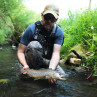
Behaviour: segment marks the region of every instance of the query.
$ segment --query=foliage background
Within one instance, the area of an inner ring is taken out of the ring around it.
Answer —
[[[24,1],[22,0],[0,0],[0,41],[3,41],[7,38],[12,38],[12,40],[16,43],[20,42],[18,40],[20,39],[21,33],[23,33],[29,24],[33,23],[40,18],[39,14],[26,8],[22,2]]]
[[[62,20],[59,21],[60,26],[61,25],[64,32],[64,35],[65,37],[63,46],[61,50],[61,57],[63,58],[67,57],[66,54],[67,56],[70,52],[69,51],[76,45],[81,44],[85,50],[87,52],[85,53],[93,51],[92,52],[94,53],[92,53],[88,56],[84,56],[88,59],[85,61],[85,65],[91,68],[93,68],[91,69],[97,72],[97,25],[96,27],[97,23],[97,8],[96,8],[93,10],[92,10],[89,8],[87,9],[84,11],[80,13],[79,11],[75,12],[76,13],[71,13],[71,11],[68,12],[68,16],[70,16],[66,19]]]

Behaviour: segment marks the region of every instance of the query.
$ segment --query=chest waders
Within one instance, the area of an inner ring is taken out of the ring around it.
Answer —
[[[45,33],[45,35],[43,34],[41,34],[41,23],[42,22],[38,21],[34,24],[36,25],[34,36],[33,38],[35,38],[33,39],[37,41],[42,45],[43,49],[43,57],[47,59],[51,59],[52,54],[53,50],[54,41],[56,37],[55,38],[56,29],[57,31],[57,26],[55,23],[54,26],[50,34],[51,35],[47,35],[46,36],[46,32],[42,32]]]

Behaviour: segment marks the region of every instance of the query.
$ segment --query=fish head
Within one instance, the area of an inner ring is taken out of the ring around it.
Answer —
[[[66,80],[65,77],[67,77],[63,74],[58,73],[54,73],[52,78],[56,79],[65,80]]]

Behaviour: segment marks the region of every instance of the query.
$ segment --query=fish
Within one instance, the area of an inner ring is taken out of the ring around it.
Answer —
[[[58,72],[54,70],[50,69],[46,69],[44,68],[36,70],[37,69],[26,69],[22,68],[21,71],[21,73],[27,72],[27,75],[30,77],[34,78],[35,80],[42,79],[50,79],[50,78],[58,80],[66,80],[65,77],[67,76],[65,74],[61,74]]]

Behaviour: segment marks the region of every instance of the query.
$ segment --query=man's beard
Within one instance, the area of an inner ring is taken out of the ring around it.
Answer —
[[[47,36],[51,34],[52,28],[50,25],[50,29],[47,30],[46,27],[48,25],[41,25],[41,34],[46,35],[47,35]]]
[[[48,23],[49,24],[45,24],[43,25],[46,31],[47,29],[48,33],[52,28],[52,26]]]

